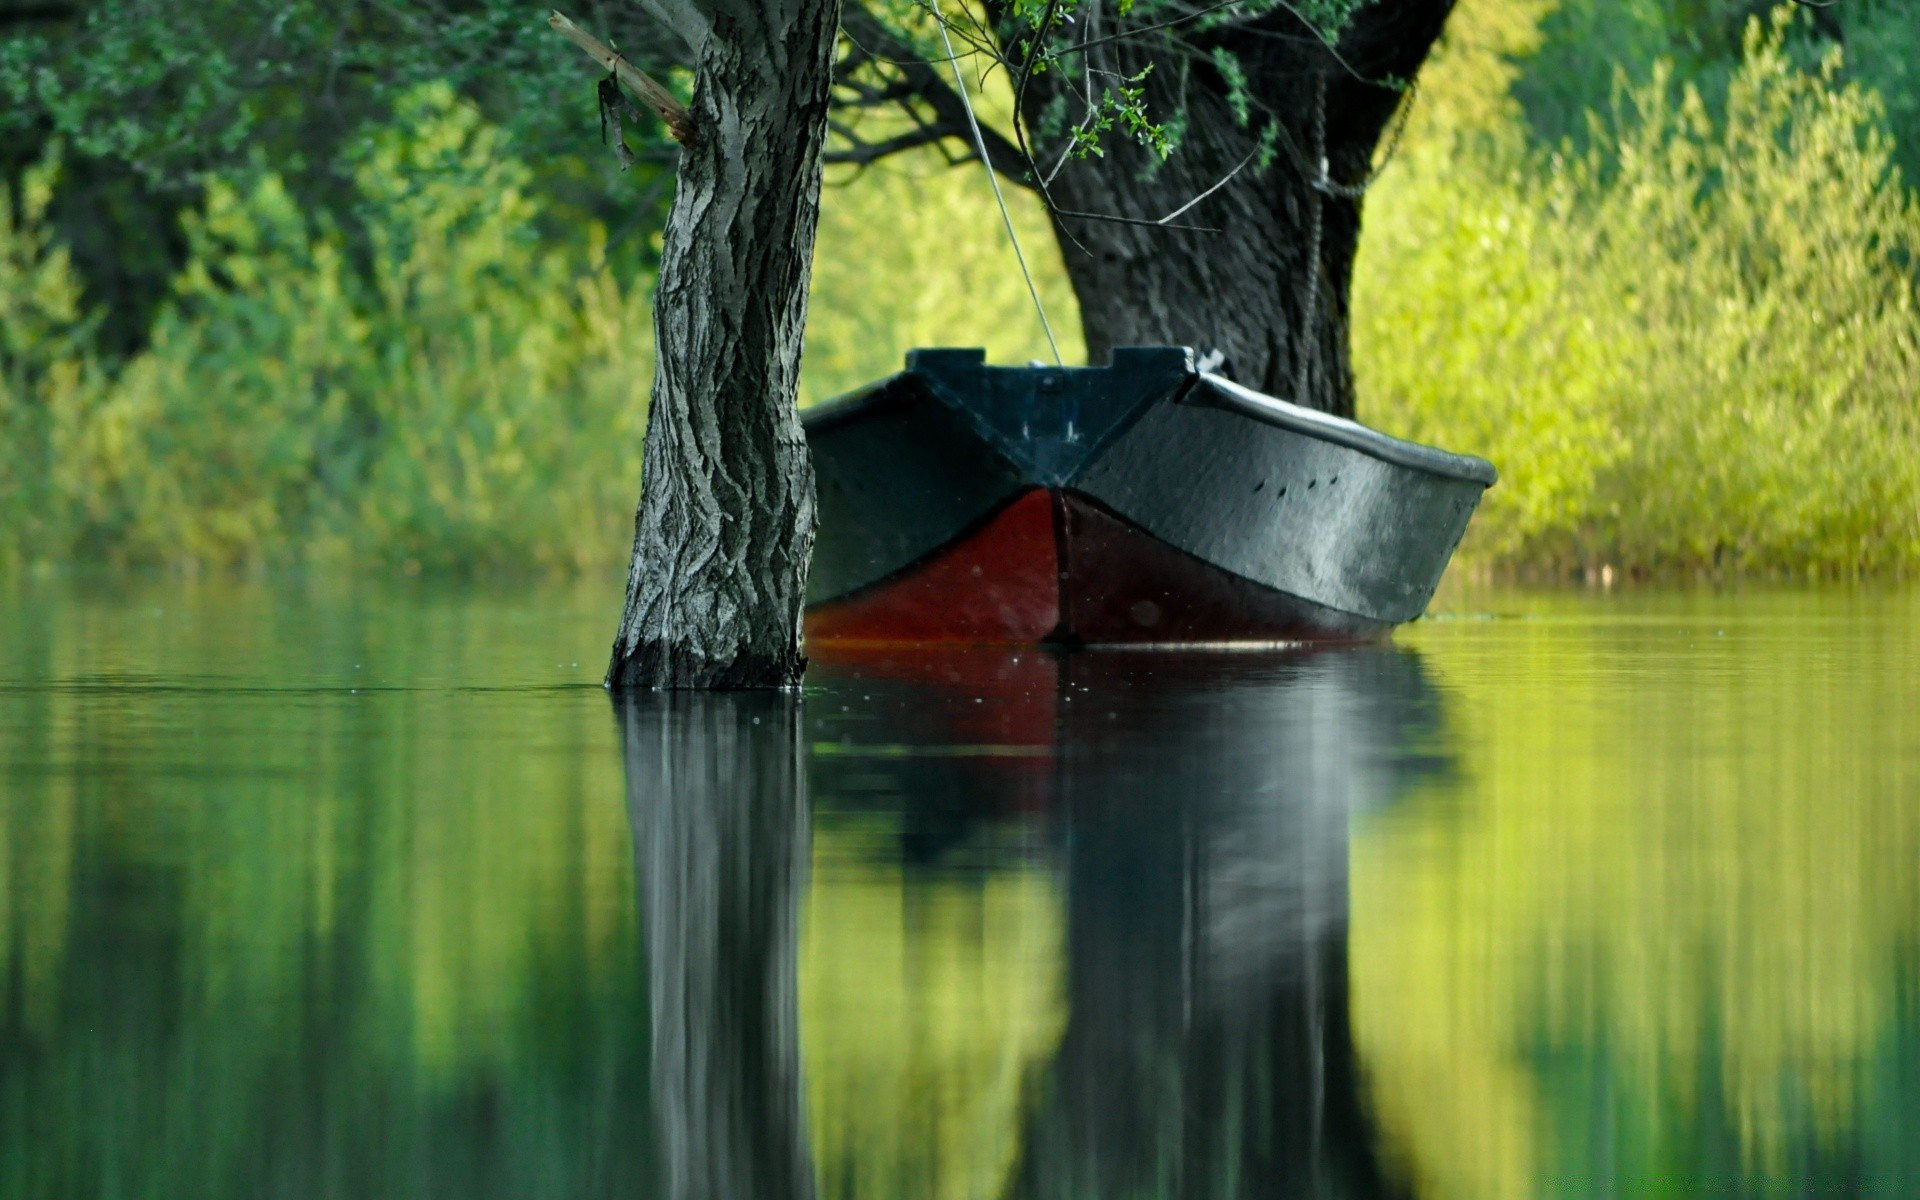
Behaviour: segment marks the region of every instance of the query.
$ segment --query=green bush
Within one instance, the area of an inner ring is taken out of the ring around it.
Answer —
[[[803,404],[828,399],[900,370],[907,349],[935,346],[980,346],[1000,365],[1052,358],[986,180],[975,162],[951,168],[936,152],[915,152],[840,179],[830,175],[823,195],[809,306],[801,396]],[[1072,364],[1086,361],[1077,304],[1061,263],[1059,247],[1038,197],[1022,188],[1002,188],[1063,356]]]
[[[349,264],[338,231],[300,209],[278,177],[266,172],[246,190],[215,182],[188,227],[192,253],[145,351],[122,364],[109,382],[99,367],[77,371],[56,340],[27,333],[37,364],[13,373],[47,394],[21,477],[42,500],[37,555],[122,563],[260,564],[319,556],[386,560],[411,568],[579,567],[620,557],[635,493],[652,351],[644,291],[617,286],[603,269],[605,232],[590,227],[575,245],[537,239],[525,168],[508,142],[442,85],[411,93],[394,126],[357,149],[353,169],[370,261]],[[31,205],[8,231],[6,304],[37,303],[43,321],[72,319],[72,286],[61,259],[37,241]]]
[[[50,164],[26,171],[16,207],[0,201],[0,528],[8,532],[0,541],[0,569],[62,550],[54,484],[58,422],[88,402],[100,383],[89,349],[91,324],[83,315],[79,287],[65,249],[53,242],[46,220],[55,174]]]
[[[1619,85],[1611,112],[1595,117],[1586,149],[1537,157],[1507,138],[1462,139],[1412,155],[1369,202],[1369,240],[1355,287],[1357,366],[1367,418],[1404,434],[1487,453],[1505,470],[1462,552],[1481,567],[1555,572],[1608,565],[1639,572],[1716,570],[1847,575],[1920,566],[1920,322],[1913,271],[1920,260],[1920,210],[1895,169],[1876,96],[1841,80],[1837,52],[1810,73],[1788,62],[1782,22],[1752,26],[1720,120],[1663,68],[1639,86]]]
[[[1531,150],[1510,87],[1535,49],[1550,0],[1469,0],[1424,84],[1407,144],[1370,199],[1352,309],[1362,417],[1394,432],[1489,455],[1504,471],[1461,551],[1469,565],[1500,571],[1904,572],[1920,566],[1920,323],[1915,294],[1920,214],[1896,170],[1877,97],[1842,78],[1837,57],[1811,70],[1786,51],[1784,23],[1750,33],[1743,62],[1711,106],[1664,69],[1617,94],[1577,146]],[[652,364],[645,278],[616,282],[599,226],[537,227],[530,171],[512,142],[441,84],[410,92],[392,125],[351,149],[353,237],[263,169],[248,184],[213,183],[187,229],[192,253],[142,353],[121,362],[99,354],[68,257],[48,231],[53,162],[28,173],[12,208],[0,204],[0,528],[0,567],[31,561],[230,565],[356,560],[435,570],[603,567],[625,557]],[[980,178],[904,162],[872,169],[824,196],[802,399],[818,400],[895,370],[914,344],[985,344],[996,362],[1044,356],[1044,344]],[[1081,356],[1074,309],[1042,212],[1016,190],[1008,196],[1069,359]]]

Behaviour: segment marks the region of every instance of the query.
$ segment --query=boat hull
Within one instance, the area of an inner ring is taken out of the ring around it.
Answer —
[[[1392,625],[1332,610],[1239,577],[1162,542],[1080,492],[1037,487],[1019,495],[986,522],[915,565],[849,597],[813,606],[806,617],[809,639],[838,642],[1007,642],[1063,645],[1167,643],[1281,642],[1378,639]]]
[[[819,483],[820,531],[809,594],[808,637],[820,641],[961,641],[1105,644],[1373,640],[1422,612],[1493,470],[1483,462],[1421,447],[1265,397],[1192,369],[1185,350],[1122,350],[1109,369],[990,368],[977,352],[915,352],[905,373],[807,417]]]

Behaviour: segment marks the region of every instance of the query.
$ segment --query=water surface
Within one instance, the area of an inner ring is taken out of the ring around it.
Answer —
[[[615,600],[603,588],[438,590],[261,583],[11,584],[0,626],[0,1197],[871,1197],[1920,1195],[1920,595],[1911,591],[1463,594],[1383,648],[1230,654],[861,653],[818,660],[804,696],[611,699],[596,686]]]

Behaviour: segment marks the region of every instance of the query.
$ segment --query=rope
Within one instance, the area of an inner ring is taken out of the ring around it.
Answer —
[[[1020,244],[986,147],[948,30],[947,24],[939,9],[937,0],[927,0],[937,22],[957,90],[965,111],[979,157],[985,170],[1008,235],[1047,340],[1057,364],[1064,366],[1064,361]]]
[[[1392,162],[1399,148],[1419,93],[1417,80],[1408,85],[1405,99],[1398,107],[1394,126],[1385,152],[1363,180],[1356,184],[1341,184],[1325,176],[1313,185],[1323,194],[1347,200],[1360,200]]]
[[[1318,344],[1315,328],[1319,295],[1319,273],[1324,215],[1324,198],[1329,182],[1325,143],[1325,110],[1326,72],[1322,66],[1315,73],[1316,100],[1312,115],[1312,155],[1318,175],[1311,181],[1308,252],[1301,281],[1301,335],[1296,364],[1295,403],[1306,403],[1309,366]]]

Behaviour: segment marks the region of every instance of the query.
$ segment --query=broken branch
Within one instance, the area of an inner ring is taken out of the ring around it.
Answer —
[[[659,115],[676,141],[687,145],[694,133],[694,124],[689,111],[672,92],[595,37],[581,29],[562,13],[554,10],[548,19],[550,27],[576,45],[591,58],[612,73],[623,84]]]

